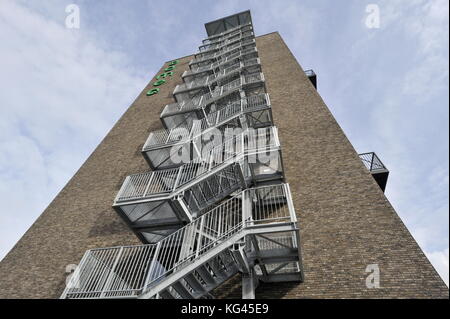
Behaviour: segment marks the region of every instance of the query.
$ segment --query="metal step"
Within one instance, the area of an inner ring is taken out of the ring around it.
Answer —
[[[251,260],[256,259],[267,268],[260,278],[270,281],[301,279],[300,266],[299,235],[288,184],[279,184],[244,190],[209,211],[169,236],[152,245],[127,246],[95,249],[87,251],[76,270],[61,298],[142,298],[201,298],[209,296],[209,292],[240,271],[244,273],[253,273],[248,267],[254,267]],[[244,261],[237,259],[230,250],[235,244],[246,244],[240,247],[252,249],[244,240],[257,236],[254,255],[250,249],[240,255]],[[282,193],[286,198],[287,204],[270,201],[269,193],[275,201]],[[256,286],[252,283],[246,296],[253,296],[251,290]],[[250,266],[242,267],[245,263]]]

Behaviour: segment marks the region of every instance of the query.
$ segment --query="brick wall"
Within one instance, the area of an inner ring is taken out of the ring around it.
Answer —
[[[163,128],[159,118],[164,106],[175,101],[172,94],[176,84],[182,83],[181,74],[187,69],[190,58],[181,58],[173,77],[168,79],[166,84],[160,86],[161,92],[148,98],[145,93],[152,88],[153,78],[79,170],[16,245],[0,263],[0,298],[58,298],[64,289],[66,275],[65,271],[67,264],[77,264],[87,249],[120,245],[139,244],[140,242],[112,208],[113,201],[126,175],[149,170],[148,166],[140,152],[151,130]],[[167,62],[160,70],[159,75],[167,66]]]
[[[407,298],[448,297],[448,290],[369,173],[364,167],[348,140],[278,33],[257,37],[257,45],[272,104],[275,122],[279,129],[286,175],[291,186],[294,203],[300,223],[305,279],[305,283],[265,284],[259,286],[256,293],[258,298]],[[111,207],[112,202],[125,176],[149,169],[139,151],[150,131],[161,128],[159,115],[165,105],[174,101],[171,94],[176,85],[182,82],[181,75],[192,57],[181,58],[173,78],[161,87],[161,92],[151,98],[145,95],[155,78],[151,81],[76,174],[0,264],[0,298],[58,298],[64,287],[66,265],[79,262],[86,249],[139,243]],[[367,289],[365,283],[365,269],[368,264],[378,264],[381,272],[381,289]],[[220,298],[240,298],[240,279],[237,275],[214,293]]]

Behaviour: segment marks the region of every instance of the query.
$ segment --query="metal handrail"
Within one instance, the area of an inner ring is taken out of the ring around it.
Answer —
[[[206,40],[213,39],[219,37],[221,37],[239,29],[241,29],[245,27],[251,26],[253,28],[251,23],[246,23],[248,24],[244,24],[234,27],[222,32],[221,33],[210,36],[204,40]]]
[[[215,48],[208,51],[201,52],[201,56],[197,56],[191,60],[189,64],[193,64],[208,60],[223,55],[223,54],[241,46],[247,45],[251,43],[256,43],[254,35],[251,31],[250,34],[246,34],[242,33],[238,38],[228,40],[217,46]]]
[[[359,154],[359,156],[366,168],[371,172],[382,171],[387,170],[387,168],[386,167],[374,152],[367,152],[369,153],[365,153]]]
[[[225,137],[223,143],[217,145],[210,143],[202,152],[201,156],[187,163],[176,168],[153,171],[127,176],[115,199],[115,203],[148,198],[154,196],[159,196],[179,191],[188,184],[196,182],[200,178],[216,170],[223,165],[228,165],[240,162],[250,154],[269,152],[279,147],[278,135],[276,127],[269,127],[256,130],[248,129],[234,136],[229,137]]]
[[[252,227],[258,224],[271,225],[289,222],[297,222],[288,184],[264,186],[245,190],[212,209],[194,221],[154,244],[94,249],[87,250],[60,298],[102,298],[135,297],[147,291],[166,278],[188,266],[192,261],[200,259],[215,247],[228,241],[228,247],[234,243],[230,240],[247,227]]]
[[[256,47],[254,48],[246,49],[242,51],[234,53],[231,55],[227,57],[210,64],[205,66],[199,66],[196,68],[190,70],[191,73],[198,73],[203,72],[208,70],[212,70],[216,68],[218,68],[224,64],[240,57],[253,53],[257,52],[257,48]]]
[[[201,57],[197,57],[191,60],[189,64],[190,65],[200,63],[223,56],[237,49],[239,49],[245,46],[256,44],[256,42],[254,38],[252,39],[244,40],[234,44],[228,47],[226,47],[225,51],[224,49],[208,54],[205,55]]]
[[[252,30],[236,30],[235,32],[231,33],[223,38],[212,41],[209,43],[203,43],[203,44],[199,46],[199,52],[203,53],[202,52],[202,49],[208,50],[213,49],[219,46],[223,46],[225,44],[229,43],[234,42],[236,37],[241,37],[245,34],[251,33],[253,34]]]
[[[161,117],[169,116],[168,114],[191,111],[201,109],[234,91],[241,89],[243,86],[260,82],[264,82],[265,80],[263,73],[256,73],[244,76],[240,76],[239,78],[234,80],[219,87],[217,87],[212,91],[203,95],[194,98],[189,100],[184,100],[179,103],[173,103],[166,106],[161,113]]]
[[[253,31],[253,27],[250,25],[245,25],[238,27],[233,30],[229,30],[224,34],[221,36],[213,36],[202,40],[202,44],[205,45],[212,44],[223,41],[238,34],[242,32],[249,31]],[[248,29],[244,30],[245,27],[251,27]]]
[[[252,49],[248,49],[241,51],[241,54],[237,54],[235,53],[229,57],[227,57],[227,60],[223,60],[217,61],[206,66],[199,67],[194,70],[190,69],[191,70],[185,70],[183,74],[182,75],[183,78],[195,75],[199,73],[210,71],[215,71],[216,68],[220,71],[230,66],[226,64],[233,61],[232,60],[238,59],[242,59],[242,61],[244,61],[248,58],[245,57],[250,54],[257,53],[257,48],[250,48]],[[250,59],[254,59],[254,57],[250,57]]]
[[[305,70],[305,74],[309,77],[314,76],[316,75],[314,71],[311,69],[307,70]]]
[[[174,91],[174,94],[181,91],[185,91],[193,89],[197,89],[202,87],[206,87],[215,83],[219,81],[225,80],[229,75],[234,73],[239,72],[245,68],[248,67],[260,64],[259,58],[253,58],[248,60],[242,61],[238,61],[230,66],[216,73],[204,76],[204,77],[190,81],[186,81],[186,83],[181,84],[177,85]]]

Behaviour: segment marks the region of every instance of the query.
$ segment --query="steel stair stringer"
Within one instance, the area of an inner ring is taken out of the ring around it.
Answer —
[[[249,235],[265,233],[290,232],[298,230],[295,223],[286,223],[284,224],[260,227],[243,227],[240,231],[211,249],[200,258],[197,258],[191,261],[186,261],[187,265],[178,269],[172,274],[142,293],[138,298],[143,299],[155,298],[160,292],[167,290],[174,289],[178,292],[180,285],[185,285],[180,282],[187,276],[198,270],[200,268],[205,266],[203,265],[218,255],[228,250],[234,244],[240,241]],[[198,298],[202,297],[217,287],[226,280],[239,272],[238,266],[234,267],[234,271],[228,274],[216,282],[216,285],[210,284],[203,289],[203,291],[195,291],[191,292],[190,298]]]
[[[297,222],[288,184],[278,184],[247,189],[239,193],[155,244],[92,249],[87,251],[80,262],[61,298],[81,299],[90,298],[207,298],[210,292],[236,273],[241,272],[247,277],[246,273],[256,273],[254,279],[269,282],[302,281],[301,258]],[[241,247],[243,243],[248,247],[244,250],[235,250],[236,244]]]

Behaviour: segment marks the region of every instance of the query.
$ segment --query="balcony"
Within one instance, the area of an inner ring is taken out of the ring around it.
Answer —
[[[311,68],[310,70],[306,70],[305,73],[310,80],[314,87],[317,89],[317,77],[315,73]]]
[[[228,34],[228,35],[215,39],[212,40],[206,39],[202,41],[202,45],[199,48],[211,46],[212,47],[217,45],[221,45],[232,40],[236,37],[241,35],[246,32],[250,32],[252,31],[252,27],[250,26],[245,28],[237,30]]]
[[[363,153],[358,155],[362,161],[384,193],[389,175],[389,171],[374,152],[370,152],[368,153]]]

